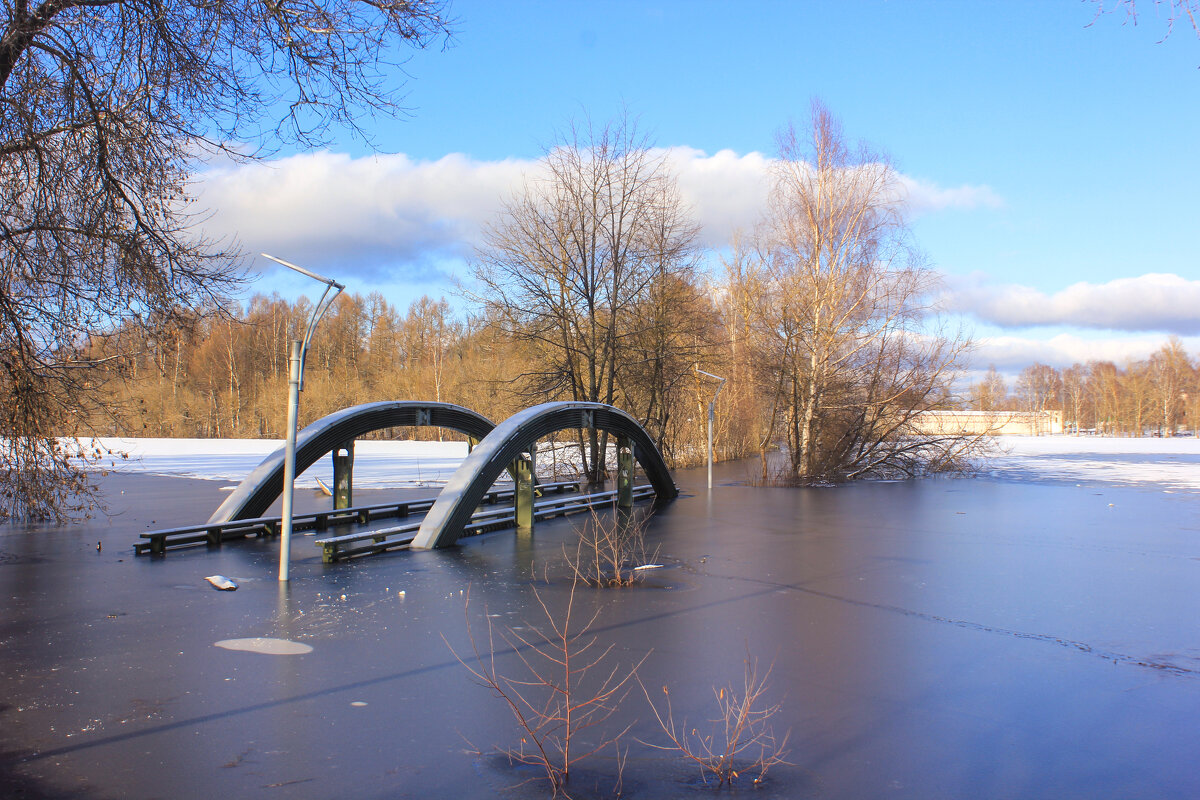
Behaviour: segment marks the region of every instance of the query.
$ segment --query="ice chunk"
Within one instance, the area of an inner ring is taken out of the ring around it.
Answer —
[[[204,578],[215,588],[224,591],[235,591],[239,586],[231,579],[222,575],[215,575]]]

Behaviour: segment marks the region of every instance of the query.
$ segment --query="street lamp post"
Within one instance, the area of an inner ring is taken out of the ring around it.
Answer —
[[[726,379],[699,369],[697,364],[694,368],[697,373],[719,381],[716,391],[708,406],[707,435],[708,439],[707,468],[708,487],[711,491],[713,484],[712,476],[713,460],[713,436],[715,413],[715,404]]]
[[[345,288],[342,284],[263,252],[262,256],[292,270],[325,284],[325,289],[309,320],[302,340],[293,340],[290,347],[289,364],[289,385],[285,455],[279,575],[279,582],[289,581],[290,555],[290,546],[293,523],[293,502],[295,471],[296,432],[298,421],[299,394],[303,388],[304,363],[309,343],[316,326],[340,292]]]

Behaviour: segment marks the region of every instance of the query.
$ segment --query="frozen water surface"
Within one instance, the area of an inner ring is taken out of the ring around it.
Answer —
[[[1151,798],[1200,796],[1200,593],[1200,501],[1179,469],[1172,485],[1133,478],[1125,467],[1067,478],[1055,471],[1057,438],[1029,442],[1042,458],[1016,444],[994,477],[859,484],[837,488],[775,489],[744,486],[745,465],[719,465],[711,494],[703,470],[676,473],[684,495],[652,516],[646,531],[657,565],[636,589],[579,591],[575,608],[622,665],[646,659],[640,674],[653,697],[668,685],[678,715],[696,724],[712,717],[712,687],[739,683],[746,652],[774,665],[770,698],[783,704],[776,727],[791,730],[789,766],[772,770],[763,789],[736,792],[764,798]],[[489,753],[521,740],[505,707],[469,677],[447,647],[469,655],[468,617],[480,641],[488,623],[524,629],[540,620],[535,587],[550,609],[562,610],[570,590],[561,553],[575,541],[578,518],[541,523],[532,537],[503,532],[473,539],[445,552],[403,552],[324,566],[309,536],[293,539],[292,582],[282,588],[275,578],[278,542],[252,540],[135,559],[130,549],[139,531],[204,520],[224,497],[222,483],[116,471],[101,479],[113,515],[72,526],[0,530],[0,797],[532,798],[549,795],[537,784]],[[632,723],[622,798],[709,797],[692,768],[636,741],[663,742],[638,688],[612,720],[614,729]],[[607,753],[581,765],[569,788],[574,797],[611,797],[619,769]],[[1167,441],[1147,452],[1071,453],[1092,464],[1141,464],[1195,458],[1189,443]],[[215,646],[225,640],[271,640],[308,645],[313,651],[284,657]],[[229,575],[239,591],[214,592],[203,577]],[[430,489],[365,489],[355,501]],[[496,665],[519,676],[519,659],[502,647]],[[308,491],[298,494],[298,506],[330,502]]]

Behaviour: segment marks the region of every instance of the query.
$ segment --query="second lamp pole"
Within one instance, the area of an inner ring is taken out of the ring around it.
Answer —
[[[694,368],[697,373],[719,381],[716,391],[708,406],[707,435],[707,470],[708,488],[711,489],[713,485],[712,471],[713,467],[713,436],[715,413],[715,404],[726,379],[700,369],[696,365]]]

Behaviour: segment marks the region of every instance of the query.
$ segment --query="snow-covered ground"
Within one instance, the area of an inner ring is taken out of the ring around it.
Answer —
[[[1121,438],[1054,436],[1001,436],[997,441],[1001,452],[984,465],[984,474],[1010,480],[1096,482],[1159,488],[1168,491],[1200,491],[1200,440],[1192,437],[1168,438]],[[266,456],[282,445],[278,440],[133,439],[113,438],[99,440],[105,447],[128,454],[128,459],[106,459],[102,466],[111,470],[240,482]],[[357,441],[355,449],[354,484],[361,488],[429,485],[446,481],[468,452],[464,442]],[[298,478],[297,486],[316,488],[318,477],[328,485],[332,478],[331,459],[324,457]],[[549,466],[548,455],[539,455],[539,468]]]
[[[984,474],[1006,479],[1037,481],[1041,480],[1102,482],[1162,489],[1166,491],[1200,491],[1200,440],[1194,437],[1158,438],[1123,438],[1058,436],[1004,436],[996,439],[1002,453],[984,465]]]
[[[103,459],[102,467],[109,470],[240,482],[268,455],[282,446],[281,440],[220,439],[103,438],[97,441],[104,447],[127,456]],[[416,486],[441,483],[448,479],[467,454],[466,442],[425,442],[360,440],[355,443],[354,485],[359,488]],[[330,486],[332,479],[332,459],[326,455],[297,478],[296,486],[317,488],[317,477]]]
[[[240,482],[267,456],[283,446],[280,440],[127,438],[108,437],[95,440],[101,447],[114,453],[97,464],[97,469]],[[359,440],[355,442],[354,485],[360,488],[385,488],[439,485],[448,480],[468,452],[466,442],[433,442]],[[558,475],[565,477],[576,462],[574,446],[559,444],[556,459],[548,442],[539,443],[538,476],[553,478],[557,461]],[[332,480],[332,459],[327,456],[320,459],[297,478],[296,485],[302,488],[317,488],[319,479],[329,486]]]

